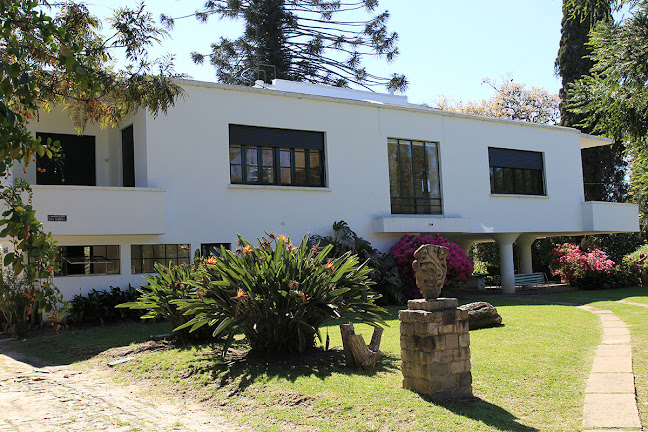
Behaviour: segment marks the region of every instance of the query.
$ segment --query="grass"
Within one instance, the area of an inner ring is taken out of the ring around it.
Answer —
[[[305,355],[291,357],[246,355],[246,345],[239,340],[224,363],[219,359],[220,345],[176,346],[152,342],[142,343],[149,335],[169,331],[159,324],[96,328],[66,332],[58,336],[40,337],[12,343],[10,348],[32,355],[38,354],[51,362],[74,363],[107,369],[105,362],[128,355],[137,359],[112,368],[126,383],[136,379],[154,383],[177,397],[194,397],[218,412],[261,431],[578,431],[582,422],[582,406],[585,383],[601,333],[598,319],[594,314],[567,306],[490,298],[504,319],[505,326],[471,332],[472,365],[474,400],[460,403],[433,404],[401,386],[398,308],[390,308],[391,317],[380,347],[384,354],[374,374],[346,369],[342,352],[338,326],[323,328],[331,337],[331,351],[317,350]],[[358,325],[357,329],[369,340],[372,329]]]

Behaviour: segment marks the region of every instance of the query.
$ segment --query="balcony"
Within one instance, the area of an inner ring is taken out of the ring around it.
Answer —
[[[373,220],[373,233],[409,233],[432,232],[455,233],[462,233],[471,232],[472,219],[468,218],[456,218],[428,216],[419,215],[413,216],[408,215],[406,216],[398,216],[378,217]]]
[[[607,233],[616,232],[632,232],[639,231],[639,223],[638,208],[637,204],[617,203],[589,201],[581,204],[582,214],[582,228],[584,232],[603,232]]]
[[[54,236],[69,235],[131,235],[135,234],[154,235],[164,234],[166,230],[166,190],[156,188],[138,188],[78,186],[57,186],[33,185],[34,196],[33,203],[37,219],[43,223],[44,232],[51,231]]]

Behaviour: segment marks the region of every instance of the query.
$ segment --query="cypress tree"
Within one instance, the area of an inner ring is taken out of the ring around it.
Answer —
[[[571,127],[577,127],[585,133],[592,133],[595,124],[582,125],[588,115],[567,110],[567,92],[571,85],[584,76],[589,75],[594,63],[591,58],[592,50],[588,43],[590,30],[599,22],[609,22],[612,18],[611,0],[563,0],[563,14],[560,45],[556,62],[556,71],[562,78],[562,87],[559,94],[562,102],[560,103],[561,125]],[[621,201],[625,199],[628,187],[625,180],[626,164],[624,157],[624,146],[616,141],[613,145],[582,149],[582,158],[585,199],[593,201]]]

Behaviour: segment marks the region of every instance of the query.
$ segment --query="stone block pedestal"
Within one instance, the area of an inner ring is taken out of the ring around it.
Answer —
[[[433,400],[444,401],[462,399],[472,397],[472,383],[469,342],[468,312],[457,309],[458,301],[453,298],[439,298],[435,300],[409,300],[408,305],[409,309],[399,311],[403,383],[403,387],[417,392]]]

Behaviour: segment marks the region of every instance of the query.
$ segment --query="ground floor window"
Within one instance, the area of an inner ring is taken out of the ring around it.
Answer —
[[[183,264],[188,264],[190,261],[190,244],[156,244],[152,245],[131,245],[131,274],[146,273],[151,273],[155,272],[153,264],[158,263],[165,266]]]
[[[55,262],[55,276],[86,275],[120,274],[120,247],[117,245],[82,245],[78,246],[59,246],[57,249],[57,256]]]
[[[208,257],[211,255],[219,256],[220,254],[221,246],[228,250],[231,250],[231,243],[201,243],[201,257]]]

